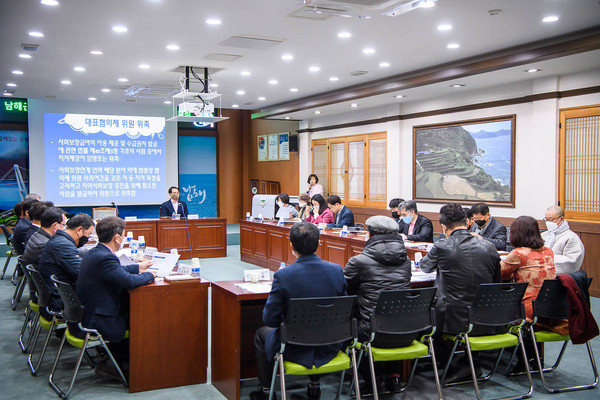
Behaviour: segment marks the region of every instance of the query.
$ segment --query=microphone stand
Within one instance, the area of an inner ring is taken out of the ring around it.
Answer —
[[[116,206],[115,202],[111,202],[112,205],[116,208],[117,216],[118,218],[119,216],[119,211],[117,205]]]
[[[184,211],[183,203],[182,205],[180,202],[180,205],[185,224],[188,240],[188,244],[190,251],[190,259],[192,258],[193,252],[191,244],[190,233],[189,231],[187,209],[187,205],[186,203],[185,212]]]

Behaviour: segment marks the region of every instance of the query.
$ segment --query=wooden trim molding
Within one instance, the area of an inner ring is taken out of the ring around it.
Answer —
[[[265,110],[252,114],[252,119],[272,117],[284,114],[358,99],[456,79],[546,60],[600,49],[600,25],[590,28],[551,38],[525,44],[418,70],[340,89],[302,98],[294,101],[277,104]]]

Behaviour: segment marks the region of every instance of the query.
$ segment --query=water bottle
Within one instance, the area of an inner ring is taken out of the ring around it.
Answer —
[[[280,270],[286,267],[286,266],[285,262],[281,262],[280,265],[279,270]]]
[[[348,227],[345,225],[344,225],[341,231],[341,237],[347,237],[348,235]]]
[[[195,277],[200,277],[200,267],[198,266],[193,266],[191,270],[191,275]]]
[[[176,214],[177,216],[176,212],[173,212],[172,215],[172,219],[175,220],[176,218]]]
[[[140,253],[144,254],[145,248],[145,240],[144,236],[139,236],[138,239],[138,249]]]
[[[246,220],[249,221],[250,221],[251,216],[250,212],[247,212],[246,215]]]
[[[137,260],[138,253],[138,249],[139,245],[138,246],[138,241],[134,240],[132,240],[131,243],[130,248],[131,246],[131,259],[135,261]]]

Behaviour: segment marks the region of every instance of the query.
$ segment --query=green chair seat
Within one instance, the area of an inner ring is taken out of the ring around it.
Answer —
[[[12,250],[8,250],[7,252],[6,250],[6,257],[11,257],[13,254]]]
[[[70,332],[68,328],[66,330],[66,338],[69,344],[73,345],[72,346],[80,349],[83,348],[84,343],[84,339],[76,337]],[[89,340],[88,341],[88,347],[90,342],[98,341],[98,340],[96,336],[90,336]]]
[[[535,331],[535,337],[537,342],[553,342],[566,341],[570,340],[570,336],[568,335],[563,335],[553,332],[547,330],[544,330],[540,331]]]
[[[517,336],[509,333],[504,334],[481,336],[469,336],[469,343],[472,351],[496,350],[497,349],[515,346],[519,345],[519,340]],[[457,337],[449,334],[444,334],[442,339],[454,341]],[[464,339],[460,341],[464,344]]]
[[[35,302],[32,300],[30,300],[28,304],[29,304],[29,308],[34,312],[39,312],[39,305]]]
[[[314,366],[310,369],[306,368],[299,364],[289,361],[284,361],[285,373],[292,375],[307,375],[324,374],[333,372],[337,372],[341,370],[348,369],[351,367],[351,360],[349,356],[340,351],[335,358],[334,358],[326,364],[318,368]]]
[[[429,355],[429,348],[424,344],[415,340],[409,346],[396,348],[380,348],[372,346],[372,352],[374,361],[393,361],[413,359],[423,357]],[[357,347],[360,351],[361,344],[359,343]]]
[[[48,320],[41,316],[40,315],[39,322],[40,324],[44,329],[49,330],[52,322],[51,320]]]

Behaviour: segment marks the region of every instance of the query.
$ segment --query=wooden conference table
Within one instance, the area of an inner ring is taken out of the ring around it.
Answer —
[[[133,232],[134,239],[144,236],[146,246],[156,247],[160,252],[168,252],[172,249],[177,249],[182,259],[188,259],[194,257],[203,258],[226,257],[227,253],[226,218],[214,218],[184,219],[174,220],[170,218],[161,218],[159,219],[141,219],[134,221],[126,221],[125,232]],[[189,244],[188,241],[188,231],[189,233]],[[190,243],[192,249],[190,253]]]

